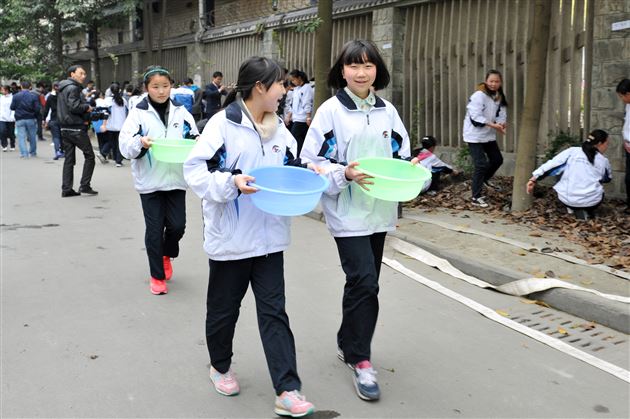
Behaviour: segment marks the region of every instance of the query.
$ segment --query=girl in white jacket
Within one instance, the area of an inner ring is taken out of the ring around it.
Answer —
[[[184,176],[190,187],[202,200],[204,223],[204,249],[209,257],[210,272],[207,298],[206,337],[211,364],[210,377],[217,392],[229,396],[239,394],[240,388],[231,367],[233,337],[241,303],[250,283],[255,296],[260,334],[274,388],[276,393],[275,412],[280,415],[299,417],[312,413],[315,408],[300,394],[301,382],[297,372],[294,340],[285,309],[283,253],[288,246],[290,237],[289,218],[268,214],[255,207],[249,195],[258,191],[247,183],[256,180],[247,173],[260,166],[302,165],[297,157],[297,143],[275,112],[285,91],[283,84],[284,72],[276,62],[267,58],[251,57],[240,66],[236,90],[226,98],[226,106],[209,120],[197,144],[184,164]]]
[[[185,203],[185,191],[187,186],[184,180],[181,164],[158,161],[151,154],[152,139],[163,138],[175,139],[184,137],[186,131],[190,134],[187,138],[196,138],[198,134],[193,117],[183,106],[170,100],[171,77],[167,69],[157,66],[150,66],[144,74],[144,84],[149,95],[130,111],[120,130],[119,139],[120,152],[125,158],[130,159],[135,188],[140,194],[146,227],[145,242],[150,268],[150,292],[157,295],[169,292],[166,282],[173,274],[171,259],[179,255],[179,242],[184,233],[186,220]]]
[[[563,151],[534,171],[527,184],[527,194],[532,193],[537,180],[547,176],[560,174],[561,178],[554,187],[558,195],[559,200],[579,219],[593,218],[595,209],[600,205],[603,200],[604,192],[603,183],[610,182],[612,170],[608,159],[604,156],[609,144],[608,135],[605,131],[597,129],[591,132],[581,147],[572,147]]]
[[[508,105],[502,89],[502,74],[496,70],[491,70],[486,74],[485,81],[478,86],[478,90],[470,97],[464,122],[463,131],[463,139],[468,145],[473,162],[474,168],[472,180],[472,204],[484,208],[489,206],[482,195],[482,188],[484,183],[489,187],[494,187],[489,181],[504,161],[496,140],[496,131],[505,135],[507,118],[506,109]]]
[[[378,282],[386,232],[395,230],[397,203],[371,198],[360,190],[369,188],[370,178],[357,170],[357,159],[364,157],[411,157],[408,135],[396,110],[392,104],[375,95],[373,90],[385,89],[390,79],[389,73],[376,47],[370,41],[356,40],[345,44],[328,76],[328,85],[338,90],[335,97],[329,99],[320,106],[309,129],[300,158],[306,162],[314,162],[326,167],[331,186],[322,196],[322,205],[328,227],[336,242],[346,280],[343,301],[343,317],[337,337],[338,357],[353,368],[355,388],[359,397],[365,400],[377,400],[380,396],[380,391],[371,362],[371,343],[378,315]]]

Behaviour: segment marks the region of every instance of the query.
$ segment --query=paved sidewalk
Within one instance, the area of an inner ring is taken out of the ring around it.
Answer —
[[[453,265],[465,273],[478,278],[493,285],[502,285],[520,279],[554,277],[572,284],[604,293],[630,297],[630,280],[587,266],[580,265],[540,253],[530,252],[519,247],[504,243],[481,236],[454,231],[431,223],[416,221],[418,217],[441,223],[478,230],[531,245],[537,248],[548,248],[583,259],[588,250],[551,232],[535,230],[526,226],[513,224],[503,219],[494,219],[483,212],[436,209],[429,211],[405,208],[396,232],[389,235],[404,240],[447,260]],[[545,303],[552,307],[584,319],[610,327],[626,334],[630,334],[630,305],[600,297],[587,292],[556,288],[528,295],[528,297]],[[319,207],[309,216],[324,221]]]

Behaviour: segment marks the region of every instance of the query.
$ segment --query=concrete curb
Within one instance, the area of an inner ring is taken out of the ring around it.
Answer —
[[[554,308],[573,315],[611,328],[630,335],[630,307],[624,303],[610,300],[585,292],[558,288],[532,294],[527,297],[545,302]],[[521,272],[501,267],[490,265],[454,252],[441,248],[435,244],[414,236],[410,236],[400,229],[388,234],[392,236],[398,238],[421,248],[437,256],[447,260],[458,269],[469,275],[474,276],[494,285],[501,285],[528,277]],[[317,209],[305,215],[310,218],[323,222],[325,217],[322,212]]]

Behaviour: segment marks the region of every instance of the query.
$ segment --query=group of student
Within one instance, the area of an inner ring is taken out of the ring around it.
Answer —
[[[378,314],[378,282],[386,232],[396,229],[397,204],[365,197],[358,207],[349,196],[349,188],[368,188],[372,179],[358,170],[356,159],[364,155],[411,159],[408,134],[394,106],[374,93],[389,84],[389,73],[376,47],[371,42],[355,40],[344,46],[329,74],[328,85],[338,90],[336,96],[327,100],[308,121],[302,148],[276,112],[280,101],[285,94],[285,72],[274,60],[254,56],[241,64],[234,95],[228,96],[222,110],[212,115],[200,135],[192,116],[181,104],[171,99],[171,76],[167,69],[155,66],[148,68],[143,77],[147,96],[130,111],[121,129],[119,140],[121,154],[130,160],[135,187],[141,197],[146,229],[145,240],[151,276],[150,291],[154,294],[166,294],[173,274],[172,260],[179,255],[178,243],[185,231],[185,192],[188,187],[202,199],[204,223],[204,249],[210,259],[206,317],[206,340],[211,363],[210,379],[219,394],[234,396],[241,390],[231,366],[233,337],[241,302],[250,284],[256,300],[260,334],[275,393],[274,411],[280,415],[299,417],[313,413],[314,407],[301,393],[301,381],[297,371],[295,343],[285,308],[283,254],[290,241],[290,218],[265,213],[253,205],[250,195],[257,192],[249,173],[258,166],[287,165],[309,169],[328,178],[331,186],[321,199],[328,227],[335,240],[346,280],[342,305],[343,317],[337,336],[337,356],[352,369],[353,382],[358,396],[366,400],[376,400],[381,396],[375,372],[371,362],[371,342]],[[154,160],[151,153],[152,140],[165,134],[170,138],[196,138],[197,142],[183,166]],[[346,206],[337,205],[342,199]]]

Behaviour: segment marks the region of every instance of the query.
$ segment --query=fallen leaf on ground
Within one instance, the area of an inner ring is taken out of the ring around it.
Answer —
[[[496,312],[502,316],[507,317],[511,316],[506,311],[500,310],[496,310]]]

